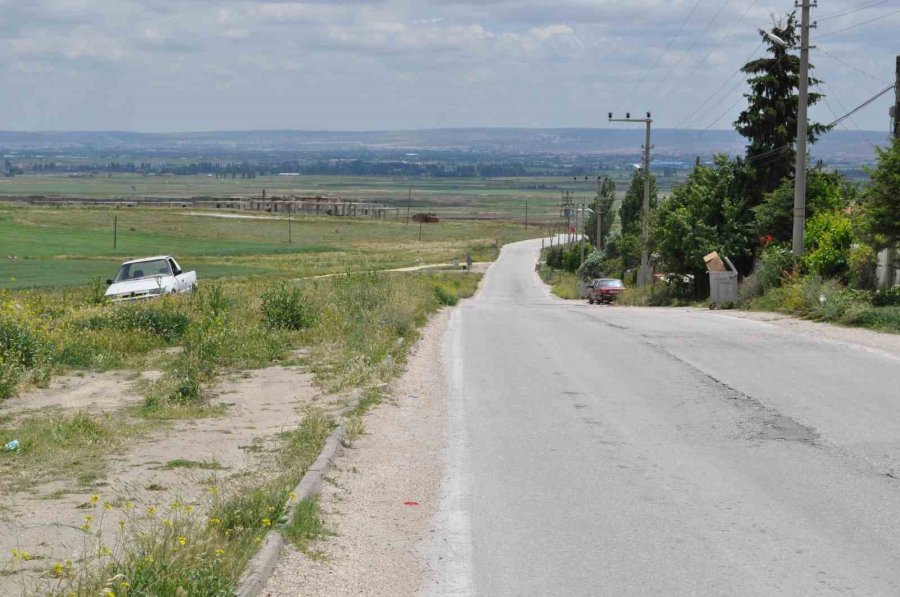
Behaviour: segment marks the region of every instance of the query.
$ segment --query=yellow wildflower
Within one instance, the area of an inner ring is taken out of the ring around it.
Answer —
[[[110,511],[113,509],[113,505],[111,503],[107,502],[105,502],[103,506],[105,511]]]
[[[164,526],[168,528],[172,528],[173,526],[173,521],[169,519],[167,519],[163,521]]]
[[[225,551],[222,549],[217,549],[216,548],[215,553],[217,557],[224,555]]]
[[[148,517],[152,517],[156,514],[157,508],[152,506],[147,508],[147,515]]]
[[[128,500],[125,504],[124,508],[127,510],[131,510],[134,506],[133,502],[129,501]]]
[[[271,522],[269,518],[263,518],[261,522],[262,524],[262,526],[267,527],[271,526]]]
[[[220,524],[221,522],[220,518],[215,517],[211,517],[208,521],[210,525],[214,525],[216,526]]]
[[[297,496],[295,492],[289,492],[288,495],[289,499],[292,500],[292,501],[297,499]]]
[[[177,538],[179,544],[183,546],[186,545],[187,540],[186,537],[183,536],[179,536],[178,539]]]
[[[93,504],[97,504],[97,503],[99,500],[99,495],[98,495],[95,494],[90,496],[90,503]]]
[[[261,543],[262,540],[261,537],[257,537],[259,536],[255,537],[254,542],[257,544]]]

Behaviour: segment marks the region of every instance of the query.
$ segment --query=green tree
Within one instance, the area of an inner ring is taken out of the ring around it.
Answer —
[[[706,278],[703,256],[714,250],[729,257],[739,269],[746,271],[750,269],[754,247],[754,221],[753,214],[743,196],[742,182],[746,174],[744,162],[731,159],[724,155],[718,155],[712,167],[697,166],[684,182],[673,190],[672,196],[656,211],[654,233],[656,251],[663,266],[668,272],[693,275],[696,285],[695,290],[699,292]]]
[[[787,241],[792,239],[793,227],[794,181],[786,178],[775,190],[765,194],[761,203],[753,209],[756,216],[758,233],[763,236],[771,235],[776,241]],[[809,171],[807,184],[806,216],[808,220],[821,212],[838,210],[847,206],[855,191],[840,174],[827,172],[818,167]]]
[[[768,56],[750,61],[741,68],[749,77],[750,92],[744,94],[749,104],[734,123],[735,129],[749,141],[746,153],[747,160],[754,168],[749,200],[755,204],[759,202],[764,194],[777,188],[783,179],[793,176],[799,95],[799,57],[791,50],[799,45],[798,25],[796,12],[790,12],[784,21],[774,23],[770,33],[786,42],[789,48],[785,48],[763,35],[763,40],[768,46]],[[814,142],[829,127],[816,123],[810,123],[808,130],[809,142]],[[808,96],[809,106],[815,105],[823,96],[811,90]],[[808,82],[812,90],[820,82],[811,76]]]
[[[631,234],[640,234],[640,219],[643,201],[644,179],[643,169],[635,169],[628,189],[623,200],[619,213],[623,236]],[[651,210],[657,206],[657,188],[655,176],[650,175],[650,206]]]
[[[592,244],[597,247],[597,235],[596,216],[598,201],[601,208],[602,215],[601,226],[601,238],[604,242],[608,237],[615,220],[616,215],[613,211],[616,190],[614,181],[610,177],[606,176],[601,180],[598,195],[589,206],[594,212],[588,213],[585,219],[584,228],[585,233]]]
[[[863,221],[871,243],[877,248],[894,247],[900,240],[900,140],[894,138],[891,147],[887,149],[877,149],[877,166],[869,171],[871,182],[863,193]]]

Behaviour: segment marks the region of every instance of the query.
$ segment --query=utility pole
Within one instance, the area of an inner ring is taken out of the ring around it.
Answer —
[[[289,234],[288,243],[291,244],[292,242],[292,203],[287,203],[288,211],[288,230]]]
[[[596,248],[598,251],[602,250],[602,207],[601,202],[602,180],[599,176],[597,182],[598,187],[597,192],[597,197],[595,214],[596,220]]]
[[[116,249],[117,247],[117,215],[115,215],[114,218],[114,223],[113,244],[113,248]]]
[[[527,230],[528,224],[528,204],[529,203],[525,202],[525,226]]]
[[[800,0],[801,14],[801,38],[799,76],[799,99],[798,103],[795,176],[794,216],[793,221],[792,252],[795,257],[802,256],[804,249],[804,243],[807,179],[806,165],[807,153],[808,122],[807,118],[808,100],[810,33],[810,12],[815,0]]]
[[[896,274],[894,265],[897,257],[897,247],[887,247],[884,252],[883,273],[879,283],[879,287],[888,288],[894,284]],[[890,113],[893,120],[893,135],[896,143],[900,143],[900,54],[896,58],[895,105],[891,108]]]
[[[641,217],[641,264],[637,281],[639,286],[645,285],[650,281],[649,262],[649,235],[650,179],[651,143],[651,131],[652,119],[651,114],[648,110],[645,118],[631,119],[630,113],[626,113],[626,119],[614,119],[611,111],[608,115],[610,122],[635,122],[644,123],[646,127],[646,135],[643,154],[643,172],[644,176],[642,210]]]
[[[891,114],[893,121],[893,133],[895,139],[900,139],[900,54],[896,58],[896,68],[895,99],[895,105]]]

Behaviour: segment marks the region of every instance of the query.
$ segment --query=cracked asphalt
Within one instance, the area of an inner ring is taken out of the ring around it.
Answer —
[[[769,322],[692,309],[645,309],[595,306],[552,298],[533,272],[540,240],[508,245],[489,271],[481,293],[453,312],[444,354],[452,387],[446,473],[428,552],[433,575],[423,592],[430,595],[899,595],[900,591],[900,354],[865,343],[798,332]]]

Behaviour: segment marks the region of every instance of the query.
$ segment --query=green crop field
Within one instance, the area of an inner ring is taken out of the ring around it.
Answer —
[[[0,206],[0,288],[82,285],[99,276],[102,280],[113,276],[119,263],[127,258],[172,253],[187,269],[197,269],[200,279],[228,275],[269,274],[305,276],[340,272],[349,269],[380,269],[463,258],[468,250],[483,258],[492,246],[540,234],[537,229],[495,221],[479,222],[451,221],[421,226],[394,221],[323,217],[298,217],[289,222],[284,216],[221,218],[222,213],[163,208],[33,207],[11,204]],[[116,221],[115,248],[113,234]]]

